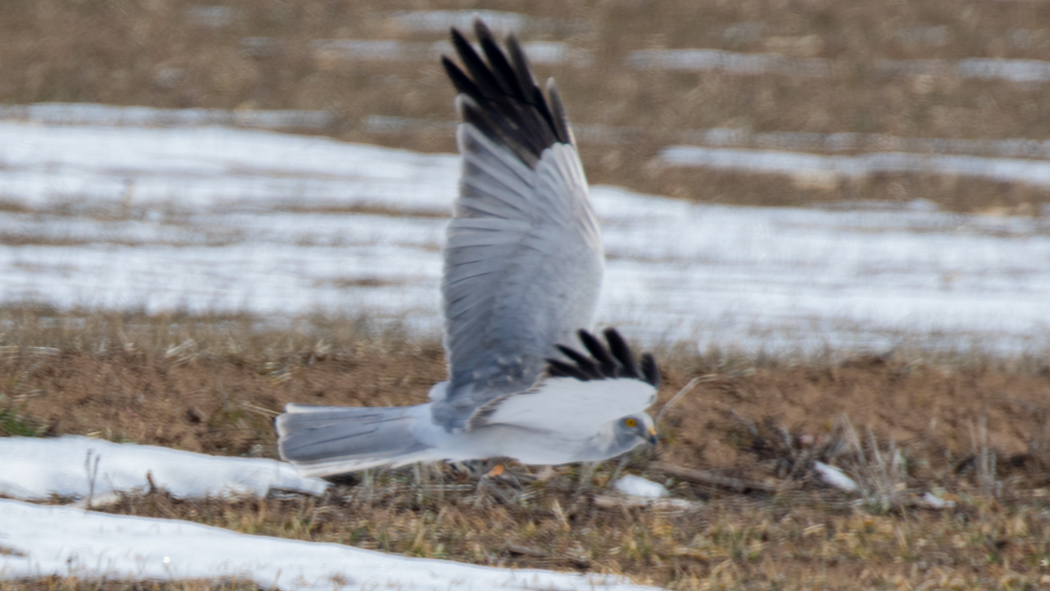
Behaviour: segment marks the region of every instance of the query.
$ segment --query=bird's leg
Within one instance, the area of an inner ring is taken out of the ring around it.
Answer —
[[[611,477],[609,479],[606,486],[610,488],[614,486],[615,483],[618,479],[623,470],[631,460],[631,456],[629,454],[625,454],[623,458],[619,462]]]
[[[488,460],[464,460],[466,461],[446,462],[455,477],[461,481],[479,479],[486,475],[492,468]]]
[[[534,479],[538,482],[546,482],[553,478],[553,477],[557,475],[557,472],[553,466],[548,465],[543,467],[534,475]]]
[[[497,457],[480,460],[470,460],[448,463],[454,475],[462,480],[479,479],[484,479],[517,485],[519,489],[523,482],[531,482],[537,479],[526,467],[510,467],[508,458]]]
[[[511,467],[508,459],[504,458],[493,458],[488,460],[492,466],[483,477],[483,478],[509,484],[519,489],[523,487],[525,483],[537,481],[537,477],[530,472],[526,467],[520,465]]]
[[[597,469],[601,462],[582,462],[580,472],[578,487],[579,490],[590,488]]]
[[[476,498],[475,505],[479,507],[484,498],[483,491],[487,491],[504,504],[509,505],[515,500],[519,491],[510,487],[506,487],[495,481],[486,477],[479,479],[475,491]]]

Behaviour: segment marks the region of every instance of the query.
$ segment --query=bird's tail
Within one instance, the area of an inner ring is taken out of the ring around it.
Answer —
[[[412,427],[419,418],[429,419],[428,405],[389,408],[331,407],[288,404],[285,413],[277,417],[278,447],[281,458],[292,463],[302,475],[319,477],[339,474],[385,465],[400,465],[431,459],[430,446],[420,442],[413,436]]]

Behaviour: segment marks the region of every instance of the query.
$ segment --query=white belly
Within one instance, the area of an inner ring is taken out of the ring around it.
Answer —
[[[594,433],[587,433],[582,439],[570,439],[547,432],[504,425],[490,425],[484,427],[452,433],[432,431],[421,435],[439,451],[444,459],[455,461],[501,457],[513,458],[525,464],[544,465],[556,465],[580,461],[606,459],[602,457],[593,457],[595,452],[589,450],[589,439]]]

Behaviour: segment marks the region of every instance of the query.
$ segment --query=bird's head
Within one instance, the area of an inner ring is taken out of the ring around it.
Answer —
[[[613,433],[618,447],[622,449],[631,449],[643,443],[657,445],[657,434],[653,419],[646,413],[640,413],[626,416],[616,421],[613,427]]]

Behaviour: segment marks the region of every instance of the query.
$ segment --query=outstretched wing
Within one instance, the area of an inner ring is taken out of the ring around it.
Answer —
[[[468,428],[497,424],[513,425],[535,430],[574,433],[591,431],[604,424],[626,416],[643,412],[653,403],[660,384],[659,372],[652,354],[643,353],[639,364],[617,330],[610,328],[605,331],[608,348],[587,331],[579,330],[579,336],[591,357],[563,344],[556,346],[570,361],[548,358],[546,373],[542,380],[525,391],[505,394],[491,400],[477,409],[468,421]]]
[[[521,48],[513,36],[507,38],[505,55],[482,22],[474,21],[484,60],[457,30],[452,29],[452,40],[463,65],[462,69],[445,56],[442,61],[458,93],[455,104],[462,121],[457,130],[457,141],[462,157],[460,188],[448,229],[442,290],[445,318],[445,343],[451,374],[447,397],[434,405],[434,420],[450,429],[463,427],[474,409],[498,395],[531,387],[545,367],[544,358],[553,354],[555,342],[574,342],[574,330],[591,325],[600,289],[604,260],[599,227],[590,205],[587,183],[561,101],[552,82],[547,85],[549,101],[537,86]]]

